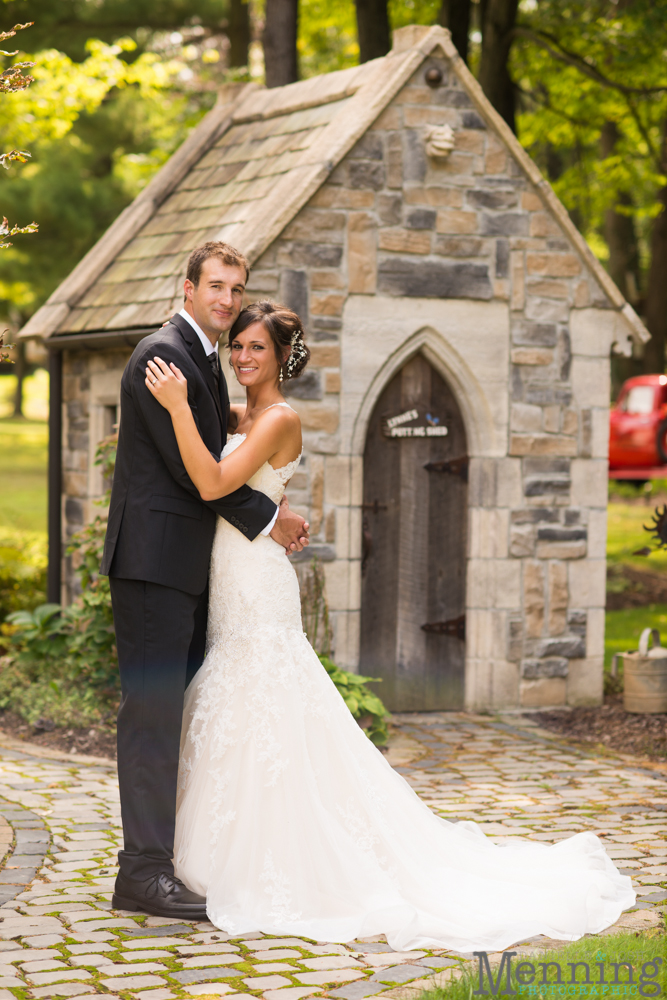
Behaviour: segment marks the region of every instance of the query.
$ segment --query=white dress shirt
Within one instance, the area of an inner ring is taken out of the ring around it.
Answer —
[[[207,356],[213,353],[218,353],[218,344],[213,345],[210,340],[191,315],[183,307],[179,314],[190,324],[197,334],[205,351]],[[268,536],[273,528],[278,516],[279,508],[277,507],[274,515],[269,523],[261,532],[262,535]]]

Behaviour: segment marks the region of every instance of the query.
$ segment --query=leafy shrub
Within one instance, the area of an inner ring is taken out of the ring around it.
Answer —
[[[386,744],[388,737],[386,718],[388,713],[381,700],[366,687],[367,683],[378,679],[355,674],[341,669],[327,656],[318,653],[320,661],[331,678],[353,716],[375,745],[380,746]]]
[[[81,726],[102,722],[114,715],[118,704],[120,689],[109,583],[107,578],[98,576],[107,521],[99,515],[72,539],[68,552],[75,555],[82,591],[80,597],[68,607],[52,604],[41,604],[32,611],[17,610],[7,616],[2,632],[7,654],[0,661],[0,709],[10,709],[34,725],[41,717],[57,725]],[[107,473],[109,455],[115,456],[115,438],[103,441],[98,449],[97,461]]]
[[[33,607],[46,599],[47,546],[45,534],[0,527],[0,623],[11,613]]]

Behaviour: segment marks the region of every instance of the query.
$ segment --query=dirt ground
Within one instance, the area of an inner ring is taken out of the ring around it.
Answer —
[[[27,724],[23,719],[11,712],[0,712],[0,730],[15,739],[21,739],[46,748],[71,753],[116,759],[116,727],[100,727],[89,729],[71,729],[57,728],[47,731],[37,729]]]
[[[533,716],[541,726],[568,738],[625,754],[637,756],[656,763],[667,763],[667,714],[631,714],[624,711],[622,695],[606,696],[604,706],[589,708],[576,708],[569,711],[541,712]]]
[[[651,604],[667,604],[667,574],[649,570],[642,570],[627,564],[616,564],[608,567],[607,576],[607,588],[606,607],[608,611],[622,610],[628,608],[635,608],[644,607]]]

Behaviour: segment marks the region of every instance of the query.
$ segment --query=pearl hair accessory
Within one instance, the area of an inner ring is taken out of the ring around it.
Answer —
[[[291,351],[288,357],[286,367],[288,379],[290,378],[299,361],[306,356],[306,350],[302,340],[303,336],[303,331],[299,328],[293,335],[291,339]]]

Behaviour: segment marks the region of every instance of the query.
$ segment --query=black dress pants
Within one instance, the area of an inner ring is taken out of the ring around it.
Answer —
[[[124,847],[118,854],[121,871],[130,878],[145,880],[160,872],[173,873],[173,855],[177,783],[184,691],[204,659],[208,602],[208,592],[195,596],[154,583],[110,577],[110,584],[116,634],[122,695],[118,716],[118,768]]]

